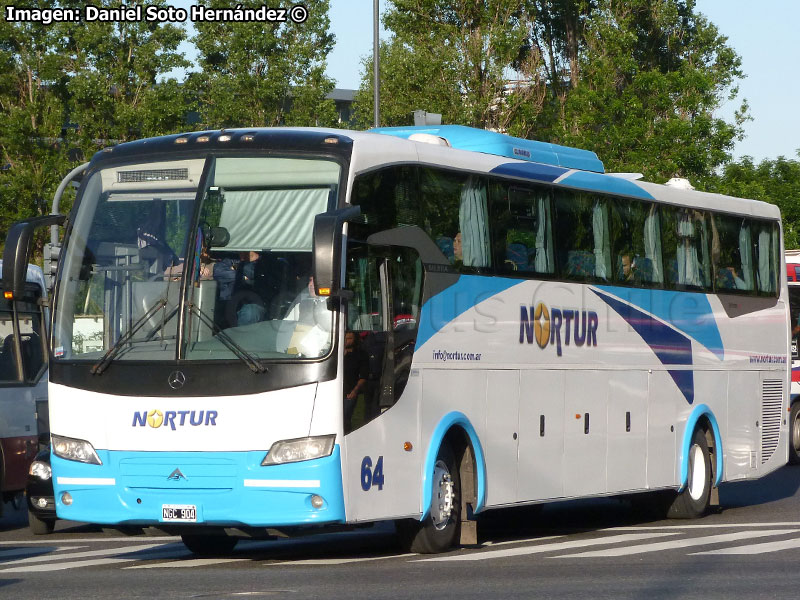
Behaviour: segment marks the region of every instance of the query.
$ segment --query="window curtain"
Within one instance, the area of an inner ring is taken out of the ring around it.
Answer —
[[[775,291],[775,283],[771,268],[773,261],[771,251],[772,247],[770,231],[765,228],[759,232],[758,239],[758,273],[759,291],[771,293]]]
[[[680,217],[678,224],[678,245],[677,249],[678,283],[683,285],[702,286],[699,270],[697,251],[693,238],[695,237],[695,227],[688,212],[684,212]]]
[[[485,185],[471,177],[462,190],[460,199],[459,226],[462,237],[462,257],[464,266],[483,267],[489,266],[489,257],[490,251],[488,233],[487,196]]]
[[[644,229],[645,255],[651,262],[652,268],[651,281],[656,282],[663,282],[663,276],[660,227],[660,219],[658,210],[656,206],[652,205],[649,213],[645,220]]]
[[[753,263],[751,237],[749,224],[744,220],[740,226],[739,235],[739,247],[741,262],[741,267],[743,272],[741,276],[744,281],[746,290],[753,290]]]
[[[611,275],[611,258],[609,229],[608,218],[608,212],[604,203],[600,199],[596,199],[593,206],[592,217],[593,234],[594,240],[595,276],[602,279],[609,280]]]
[[[551,222],[551,202],[548,195],[542,194],[537,200],[537,216],[538,220],[537,224],[536,239],[535,268],[538,273],[553,273],[553,252],[552,237],[549,225]]]

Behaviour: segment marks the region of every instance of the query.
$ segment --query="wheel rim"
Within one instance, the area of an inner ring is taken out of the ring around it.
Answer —
[[[706,473],[706,467],[702,450],[699,445],[696,444],[691,447],[690,457],[689,472],[690,476],[689,481],[689,494],[692,499],[696,501],[701,499],[705,491]]]
[[[434,490],[431,507],[431,516],[434,527],[438,530],[444,529],[447,525],[453,512],[454,492],[454,487],[452,478],[448,468],[444,461],[438,459],[434,468],[434,478],[433,480]]]
[[[796,453],[800,453],[800,412],[797,412],[794,419],[792,423],[792,441],[794,449]]]

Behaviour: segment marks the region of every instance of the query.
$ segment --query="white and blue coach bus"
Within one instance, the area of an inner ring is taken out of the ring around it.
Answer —
[[[434,553],[475,537],[473,515],[492,508],[573,498],[654,491],[672,517],[702,516],[720,482],[759,477],[787,463],[789,344],[787,288],[778,208],[763,203],[636,181],[606,173],[595,154],[457,126],[356,131],[306,129],[245,129],[191,133],[125,143],[96,154],[85,172],[60,251],[51,336],[50,399],[54,483],[59,518],[113,525],[151,525],[181,534],[187,546],[197,553],[225,551],[237,542],[224,531],[340,526],[393,519],[410,550]],[[66,220],[57,215],[17,224],[10,232],[5,257],[23,261],[32,229]]]

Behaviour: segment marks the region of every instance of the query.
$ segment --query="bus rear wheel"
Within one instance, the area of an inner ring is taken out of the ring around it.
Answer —
[[[231,552],[238,542],[238,538],[225,535],[203,534],[182,534],[181,538],[185,546],[193,553],[202,556],[216,556],[225,555]]]
[[[445,442],[440,449],[434,465],[432,485],[433,489],[429,514],[422,522],[410,520],[398,522],[397,527],[402,547],[410,552],[427,554],[447,551],[455,544],[460,526],[461,510],[461,487],[460,476],[454,454],[449,445]]]
[[[790,412],[789,425],[790,436],[789,447],[789,463],[794,464],[800,464],[800,399],[792,404]]]
[[[689,451],[688,462],[688,475],[686,488],[676,496],[669,507],[667,514],[667,518],[690,519],[702,516],[707,512],[710,502],[712,483],[712,476],[711,457],[705,432],[699,428],[694,432]]]

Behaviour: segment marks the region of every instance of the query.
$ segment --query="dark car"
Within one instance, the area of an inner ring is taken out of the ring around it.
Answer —
[[[32,533],[37,535],[48,534],[53,531],[57,517],[56,513],[50,461],[50,447],[48,446],[39,452],[30,466],[27,482],[26,493],[29,521],[29,527]]]

